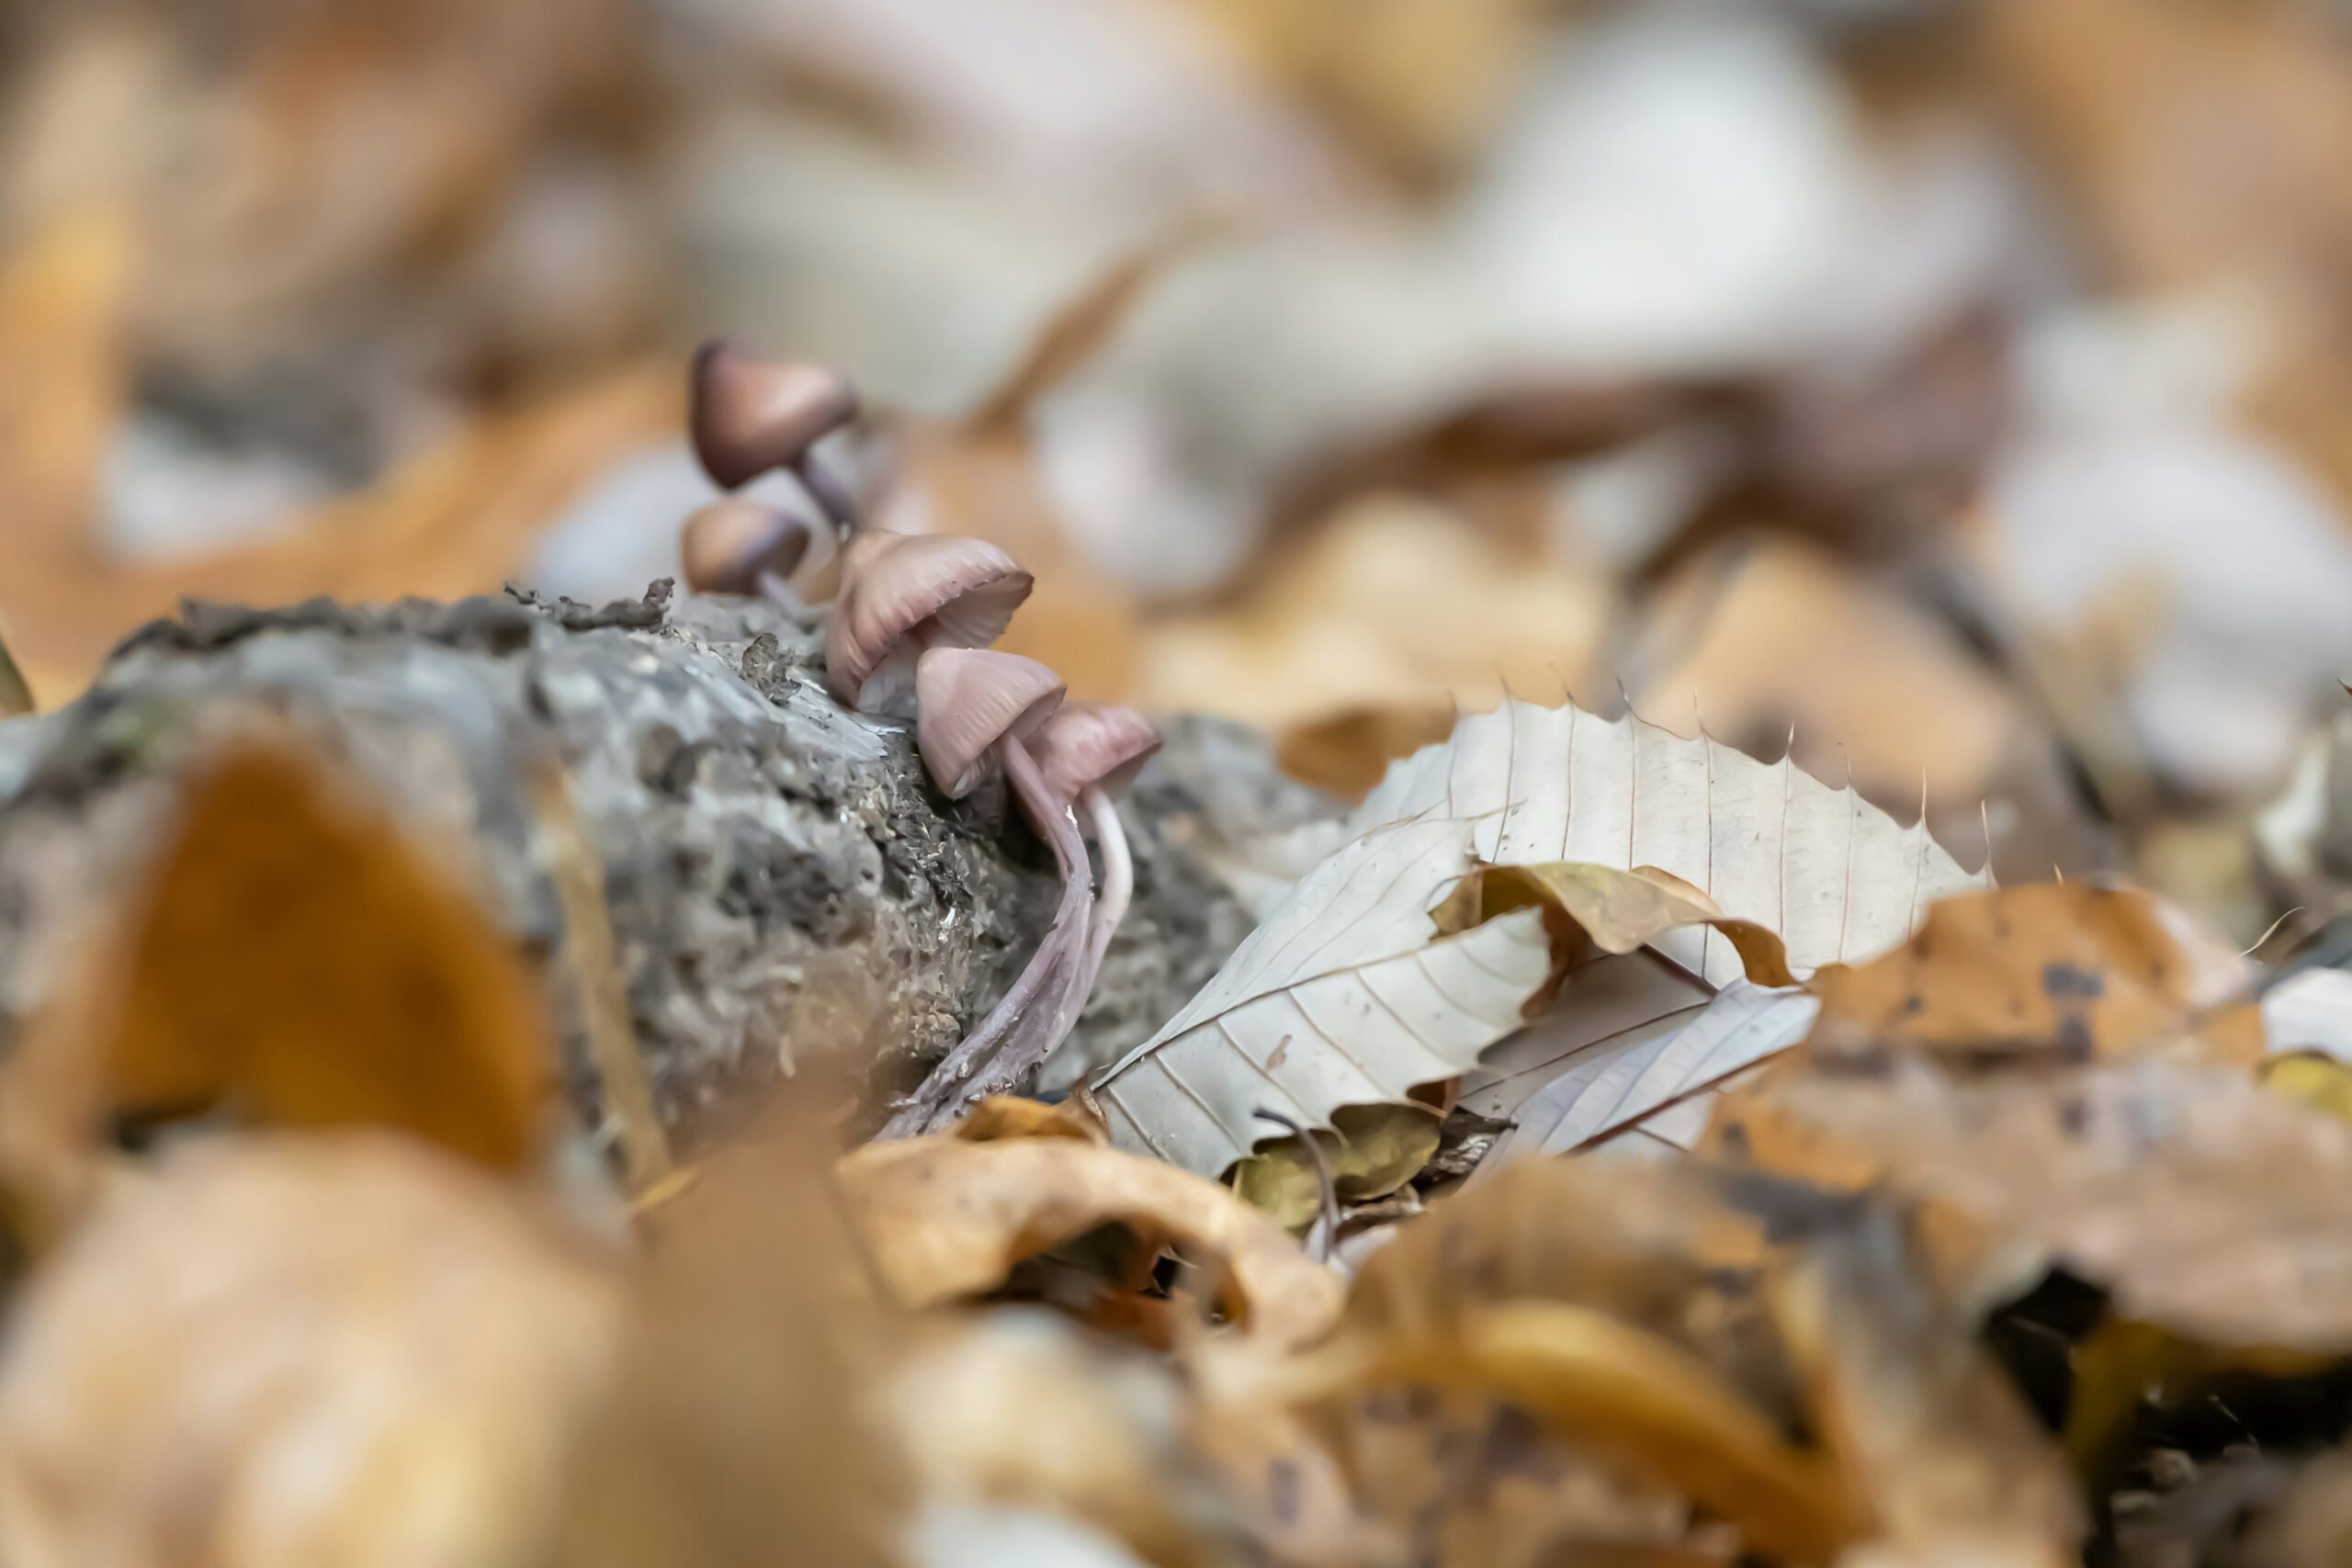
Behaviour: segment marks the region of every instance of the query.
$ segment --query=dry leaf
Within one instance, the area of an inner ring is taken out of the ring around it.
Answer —
[[[1624,935],[1670,916],[1702,922],[1655,930],[1648,945],[1682,973],[1660,971],[1657,994],[1631,1009],[1652,1020],[1693,1005],[1745,970],[1725,918],[1756,947],[1761,931],[1779,937],[1790,972],[1878,953],[1906,937],[1934,897],[1984,880],[1963,870],[1917,825],[1903,828],[1848,790],[1832,791],[1786,761],[1768,765],[1706,739],[1684,739],[1633,716],[1618,720],[1516,703],[1464,719],[1451,740],[1398,763],[1348,821],[1350,840],[1295,886],[1191,1005],[1094,1082],[1116,1143],[1216,1174],[1268,1135],[1255,1111],[1271,1108],[1305,1126],[1325,1126],[1340,1105],[1404,1097],[1413,1087],[1461,1075],[1517,1026],[1559,955],[1525,909],[1447,936],[1429,913],[1476,859],[1498,867],[1581,863],[1563,882],[1597,922]],[[1636,920],[1618,923],[1596,891],[1624,892]],[[1642,888],[1611,873],[1660,870],[1673,882]],[[1591,1041],[1627,1027],[1615,1013],[1595,1021]]]
[[[1335,1113],[1333,1127],[1311,1133],[1320,1155],[1309,1154],[1300,1135],[1284,1136],[1235,1165],[1230,1180],[1234,1192],[1294,1232],[1314,1221],[1325,1206],[1324,1183],[1328,1173],[1333,1198],[1342,1202],[1363,1202],[1393,1193],[1421,1170],[1440,1145],[1440,1116],[1434,1109],[1416,1103],[1382,1103],[1343,1107]]]
[[[109,205],[68,207],[0,257],[0,361],[9,371],[0,381],[0,508],[11,521],[4,533],[14,559],[5,579],[10,596],[34,590],[24,568],[60,558],[86,544],[75,536],[96,495],[97,466],[124,399],[123,318],[138,263],[138,235],[130,216]],[[19,649],[36,667],[47,662],[37,647]]]
[[[87,1134],[103,1110],[143,1119],[220,1108],[266,1125],[397,1127],[494,1168],[515,1168],[538,1154],[553,1107],[554,1048],[537,982],[474,900],[350,782],[284,742],[243,741],[199,767],[161,853],[83,974],[40,1022],[11,1071],[30,1076],[85,1062],[101,1078],[41,1111]]]
[[[1500,1074],[1506,1057],[1529,1060],[1520,1077],[1500,1077],[1464,1085],[1464,1105],[1486,1116],[1509,1116],[1512,1123],[1481,1163],[1481,1174],[1516,1159],[1569,1153],[1653,1118],[1667,1106],[1702,1107],[1704,1092],[1801,1041],[1812,1026],[1820,1004],[1803,989],[1771,989],[1738,980],[1704,1001],[1586,1043],[1589,1025],[1569,1031],[1570,1043],[1562,1049],[1552,1022],[1586,1004],[1577,996],[1581,976],[1575,977],[1554,1012],[1489,1055],[1481,1074]],[[1515,1091],[1524,1077],[1536,1077],[1543,1086],[1532,1094]],[[1654,994],[1645,977],[1636,984],[1636,996]]]
[[[1934,1296],[1893,1216],[1873,1213],[1849,1232],[1818,1238],[1770,1284],[1774,1315],[1805,1378],[1808,1414],[1849,1487],[1873,1515],[1870,1542],[1841,1561],[1886,1568],[1903,1564],[1983,1563],[1987,1568],[2066,1568],[2078,1562],[2086,1525],[2076,1482],[2057,1449],[1977,1341],[1975,1322]]]
[[[1982,892],[1938,903],[1910,943],[1868,964],[1824,969],[1810,984],[1823,1004],[1811,1043],[1827,1051],[1924,1050],[1957,1061],[2043,1056],[2075,1062],[2154,1051],[2194,1036],[2215,1059],[2250,1064],[2262,1051],[2262,1015],[2253,999],[2232,1000],[2252,976],[2254,966],[2162,902],[2137,889],[2053,883]]]
[[[1355,503],[1321,527],[1297,552],[1252,566],[1246,591],[1228,607],[1157,618],[1148,629],[1139,697],[1153,707],[1218,713],[1276,732],[1285,757],[1319,755],[1317,778],[1363,786],[1391,757],[1444,734],[1455,711],[1491,705],[1511,691],[1589,690],[1610,603],[1604,581],[1516,558],[1456,515],[1407,496],[1383,495]]]
[[[2308,1051],[2323,1053],[2340,1060],[2352,1060],[2352,972],[2331,968],[2311,968],[2280,977],[2263,991],[2260,1002],[2264,1032],[2270,1049],[2279,1053]]]
[[[526,1562],[545,1543],[572,1436],[607,1380],[621,1314],[616,1261],[562,1235],[516,1193],[474,1168],[403,1140],[365,1134],[330,1138],[276,1134],[201,1143],[164,1157],[153,1178],[116,1186],[29,1285],[16,1309],[0,1378],[0,1557],[27,1568],[103,1562],[138,1568],[217,1562],[253,1567]]]
[[[1843,1191],[1875,1186],[1922,1203],[1922,1226],[1939,1270],[1961,1301],[1984,1306],[2013,1296],[2054,1263],[2109,1291],[2115,1314],[2208,1347],[2318,1354],[2352,1352],[2352,1129],[2263,1090],[2239,1072],[2156,1061],[1955,1080],[1923,1062],[1899,1057],[1860,1073],[1772,1071],[1719,1100],[1709,1146],[1764,1168]]]
[[[2352,1124],[2352,1066],[2333,1055],[2314,1053],[2288,1053],[2267,1057],[2259,1066],[2258,1080],[2267,1089],[2336,1120]]]
[[[1397,764],[1350,819],[1354,829],[1430,815],[1472,821],[1480,860],[1503,866],[1572,862],[1626,870],[1651,866],[1694,886],[1730,917],[1756,923],[1781,937],[1792,970],[1801,976],[1826,963],[1854,963],[1884,951],[1909,935],[1932,900],[1987,880],[1964,869],[1917,822],[1906,827],[1864,802],[1852,788],[1832,789],[1787,761],[1768,764],[1708,738],[1687,739],[1634,715],[1610,721],[1568,706],[1547,708],[1512,700],[1493,712],[1464,717],[1452,739]],[[1743,965],[1729,943],[1707,928],[1671,932],[1653,945],[1667,957],[1715,986],[1740,976]]]
[[[1007,1096],[992,1096],[981,1100],[949,1130],[954,1136],[970,1143],[1027,1138],[1061,1138],[1099,1145],[1107,1138],[1100,1122],[1075,1096],[1054,1104]]]
[[[2075,871],[2087,833],[2051,745],[2006,683],[1937,618],[1855,573],[1818,546],[1768,537],[1697,559],[1642,610],[1637,641],[1623,659],[1634,705],[1645,714],[1697,716],[1710,732],[1755,751],[1787,751],[1802,765],[1833,777],[1846,773],[1871,800],[1909,807],[1930,785],[1938,813],[1929,828],[1951,842],[1976,843],[1988,819],[2000,825],[1988,850],[2007,875],[2045,875],[2054,861]]]
[[[1590,960],[1591,954],[1623,955],[1692,926],[1704,926],[1724,937],[1745,969],[1745,980],[1769,987],[1793,987],[1784,947],[1776,932],[1754,921],[1727,917],[1703,892],[1679,878],[1647,865],[1623,870],[1608,865],[1551,863],[1484,866],[1458,885],[1433,913],[1441,931],[1464,931],[1509,910],[1532,907],[1559,918],[1547,921],[1555,948],[1570,967]]]
[[[1395,1336],[1333,1348],[1327,1380],[1356,1390],[1397,1382],[1470,1392],[1510,1403],[1563,1434],[1617,1454],[1734,1523],[1755,1547],[1804,1561],[1823,1559],[1852,1533],[1851,1508],[1833,1471],[1786,1443],[1769,1417],[1731,1391],[1710,1368],[1670,1342],[1595,1310],[1548,1303],[1516,1302],[1469,1310],[1442,1337]]]
[[[1216,1298],[1251,1339],[1277,1347],[1304,1345],[1320,1336],[1337,1314],[1343,1288],[1338,1277],[1307,1259],[1285,1231],[1215,1184],[1163,1164],[1069,1139],[1035,1138],[975,1143],[944,1135],[869,1145],[842,1158],[837,1175],[867,1255],[894,1296],[910,1306],[925,1306],[988,1293],[1002,1285],[1015,1264],[1108,1224],[1123,1224],[1144,1238],[1144,1258],[1172,1242],[1214,1279]]]
[[[1945,802],[1973,815],[2013,745],[2021,721],[2015,700],[1942,626],[1859,578],[1817,546],[1776,540],[1694,563],[1645,610],[1641,642],[1628,656],[1634,705],[1647,714],[1700,714],[1713,733],[1775,750],[1793,729],[1796,753],[1819,765],[1849,766],[1859,787],[1879,799],[1916,798],[1922,778],[1931,781]]]
[[[1235,1562],[1241,1544],[1229,1504],[1206,1460],[1189,1445],[1178,1371],[1085,1333],[1058,1315],[1033,1309],[1001,1308],[968,1321],[935,1325],[884,1374],[875,1403],[883,1411],[927,1512],[954,1508],[1018,1509],[1092,1526],[1152,1568],[1208,1568]]]
[[[1845,1531],[1849,1514],[1835,1476],[1780,1436],[1796,1419],[1795,1391],[1775,1334],[1758,1312],[1753,1276],[1766,1256],[1767,1225],[1800,1234],[1818,1218],[1758,1188],[1756,1211],[1734,1207],[1713,1178],[1694,1165],[1655,1167],[1544,1160],[1521,1165],[1433,1207],[1366,1260],[1327,1361],[1336,1369],[1348,1356],[1423,1358],[1423,1374],[1496,1404],[1522,1408],[1590,1451],[1635,1462],[1655,1484],[1731,1509],[1757,1531],[1809,1536],[1812,1549]],[[1357,1418],[1377,1423],[1382,1414],[1366,1405]]]
[[[1117,1146],[1151,1154],[1207,1176],[1220,1173],[1279,1131],[1256,1114],[1262,1107],[1307,1128],[1327,1126],[1340,1106],[1405,1098],[1415,1086],[1451,1078],[1474,1065],[1483,1049],[1514,1031],[1553,966],[1541,918],[1532,910],[1514,912],[1454,936],[1441,936],[1429,910],[1444,886],[1470,869],[1470,824],[1442,819],[1402,823],[1357,839],[1317,865],[1238,948],[1215,978],[1154,1037],[1102,1075],[1093,1086]]]
[[[673,366],[630,367],[478,424],[388,472],[370,488],[329,503],[291,531],[161,567],[125,566],[90,547],[88,515],[76,513],[51,531],[52,547],[32,531],[0,530],[0,612],[8,618],[17,654],[45,703],[74,696],[107,650],[142,621],[171,612],[183,598],[285,604],[322,593],[347,600],[385,600],[410,594],[449,597],[492,591],[523,566],[534,538],[571,495],[623,453],[673,434],[680,422],[681,386]]]
[[[894,1564],[912,1496],[899,1437],[871,1405],[871,1385],[898,1363],[910,1325],[874,1295],[844,1213],[829,1190],[825,1129],[790,1103],[782,1113],[695,1168],[693,1185],[662,1206],[648,1226],[647,1254],[633,1283],[611,1396],[586,1432],[569,1480],[556,1560],[570,1568],[631,1568],[658,1562],[703,1568],[765,1568],[787,1541],[795,1559],[859,1568]]]

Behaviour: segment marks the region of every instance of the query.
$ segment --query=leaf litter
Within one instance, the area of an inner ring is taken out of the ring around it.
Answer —
[[[1037,579],[1005,642],[1086,700],[1220,712],[1271,730],[1290,770],[1342,797],[1270,833],[1196,845],[1259,922],[1188,1003],[921,1138],[857,1145],[888,1113],[812,1074],[690,1145],[652,1090],[618,939],[628,857],[592,840],[550,759],[524,792],[561,940],[522,945],[492,919],[463,836],[430,836],[289,728],[232,737],[171,784],[179,808],[74,931],[27,936],[46,1000],[0,1056],[0,1559],[12,1563],[908,1563],[2323,1568],[2352,1552],[2352,1216],[2343,597],[2352,587],[2340,246],[2352,75],[2315,10],[2099,0],[1735,8],[1150,2],[1090,23],[1084,53],[1027,6],[398,6],[371,0],[332,17],[35,6],[0,107],[0,796],[37,788],[43,737],[121,634],[187,592],[260,603],[482,592],[510,575],[607,598],[677,569],[675,522],[707,495],[678,437],[680,333],[709,321],[839,359],[880,393],[801,467],[884,529],[985,536]],[[608,1119],[588,1127],[561,1093],[570,1023]]]

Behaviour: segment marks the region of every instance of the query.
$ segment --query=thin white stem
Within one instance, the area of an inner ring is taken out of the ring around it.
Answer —
[[[1130,904],[1133,887],[1133,864],[1129,848],[1114,803],[1099,784],[1089,784],[1079,795],[1078,802],[1102,856],[1102,873],[1099,894],[1091,919],[1082,978],[1072,1004],[1072,1024],[1091,996],[1107,949]]]

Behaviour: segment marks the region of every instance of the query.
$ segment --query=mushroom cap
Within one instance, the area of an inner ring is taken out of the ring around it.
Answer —
[[[730,498],[710,503],[695,512],[684,525],[681,548],[684,574],[692,592],[757,594],[764,574],[788,580],[805,567],[820,568],[837,550],[837,537],[830,523],[799,516],[788,510],[745,499]]]
[[[1047,721],[1061,703],[1065,684],[1050,668],[1027,658],[991,649],[942,647],[924,651],[916,666],[917,741],[925,765],[937,786],[950,797],[962,797],[978,784],[986,753],[1007,735],[1024,739]]]
[[[920,627],[926,647],[984,648],[1002,634],[1016,609],[1030,592],[1034,579],[1003,550],[985,541],[952,536],[912,536],[871,532],[853,537],[842,555],[842,589],[827,633],[828,679],[836,699],[856,707],[868,676]]]
[[[1074,704],[1060,707],[1041,728],[1032,748],[1044,779],[1060,798],[1070,799],[1091,784],[1115,796],[1125,793],[1147,761],[1161,748],[1162,738],[1143,714],[1132,707],[1111,705]]]
[[[855,391],[846,380],[821,367],[799,362],[763,362],[742,355],[716,340],[696,352],[690,373],[689,428],[695,451],[708,476],[722,489],[734,490],[771,469],[799,462],[819,439],[855,420],[859,406]]]

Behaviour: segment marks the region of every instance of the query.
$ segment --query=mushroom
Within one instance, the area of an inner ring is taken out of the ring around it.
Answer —
[[[1092,899],[1083,843],[1067,798],[1055,793],[1024,744],[1060,705],[1064,688],[1058,675],[1035,660],[986,649],[935,647],[922,653],[917,668],[918,741],[926,769],[942,792],[959,798],[978,785],[991,754],[1001,760],[1011,789],[1054,853],[1064,886],[1052,924],[1019,977],[993,1010],[944,1057],[881,1132],[886,1138],[922,1132],[965,1097],[962,1088],[985,1061],[988,1077],[973,1093],[1013,1083],[1043,1059],[1061,1036],[1071,994],[1084,984]]]
[[[1102,856],[1102,887],[1091,919],[1085,966],[1062,1029],[1065,1033],[1089,997],[1107,948],[1129,904],[1133,885],[1132,860],[1114,801],[1125,794],[1145,763],[1161,747],[1161,738],[1142,713],[1126,705],[1069,705],[1056,711],[1038,730],[1034,749],[1036,763],[1058,798],[1074,803],[1082,826],[1091,829]]]
[[[746,356],[720,340],[706,344],[694,356],[690,376],[689,427],[695,452],[710,479],[723,490],[734,491],[772,469],[790,468],[837,527],[845,531],[855,525],[855,502],[846,485],[815,460],[812,449],[819,440],[854,422],[860,409],[855,390],[846,380],[820,366],[797,362],[767,363]]]
[[[870,712],[890,711],[913,688],[913,663],[927,649],[984,648],[1001,635],[1033,587],[1033,578],[999,547],[984,541],[949,536],[913,536],[870,532],[853,537],[842,555],[842,588],[825,637],[829,683],[833,695],[846,706]]]
[[[682,545],[683,568],[692,592],[765,595],[797,613],[808,604],[830,598],[838,578],[839,537],[830,518],[807,516],[745,498],[727,498],[699,508],[684,524]]]

